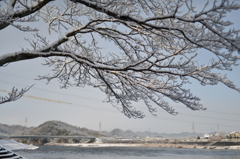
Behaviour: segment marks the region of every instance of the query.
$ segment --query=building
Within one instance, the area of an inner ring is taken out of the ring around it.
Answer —
[[[235,131],[231,133],[227,136],[230,138],[240,138],[240,133]]]
[[[209,134],[205,134],[204,137],[204,139],[209,139],[210,135]]]

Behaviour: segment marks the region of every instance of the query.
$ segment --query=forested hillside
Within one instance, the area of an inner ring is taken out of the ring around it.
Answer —
[[[116,128],[109,132],[105,131],[101,131],[101,132],[81,127],[74,126],[64,122],[58,121],[47,121],[37,127],[32,127],[30,128],[18,125],[12,125],[0,124],[0,135],[44,135],[75,136],[83,136],[98,137],[123,138],[129,139],[131,138],[135,138],[140,137],[138,138],[155,137],[159,138],[164,137],[172,138],[187,137],[192,137],[193,135],[193,134],[188,132],[176,133],[169,134],[146,131],[142,132],[134,132],[130,130],[124,131],[118,128]],[[194,135],[197,136],[203,136],[203,134],[199,133],[195,133]]]

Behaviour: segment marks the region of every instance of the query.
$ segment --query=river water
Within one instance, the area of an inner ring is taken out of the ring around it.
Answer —
[[[159,148],[137,147],[85,147],[51,146],[39,146],[39,149],[33,150],[19,150],[14,152],[29,159],[240,159],[240,150],[219,150],[199,149],[163,148]]]

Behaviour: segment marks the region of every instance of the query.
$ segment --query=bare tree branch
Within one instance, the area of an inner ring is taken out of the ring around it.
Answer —
[[[22,89],[19,91],[17,88],[13,87],[11,93],[8,93],[8,96],[6,96],[0,97],[0,104],[3,104],[9,102],[15,101],[21,98],[24,94],[25,93],[30,89],[33,85],[32,86]],[[9,91],[4,91],[7,92]]]
[[[35,1],[35,4],[30,6],[27,5],[30,3],[31,3],[31,1],[27,1],[21,2],[21,0],[17,1],[17,0],[10,0],[8,3],[7,11],[2,9],[2,13],[0,13],[1,16],[0,21],[0,30],[1,30],[9,26],[10,25],[14,25],[12,24],[14,21],[18,21],[20,19],[28,16],[35,13],[47,4],[54,0],[45,0]],[[24,19],[23,22],[31,21],[31,18],[26,21]],[[17,26],[17,28],[22,29],[24,29],[20,26]],[[16,3],[18,2],[19,6],[17,7],[16,7]],[[22,9],[18,9],[21,7],[23,7]],[[16,12],[14,9],[16,8],[17,8]]]
[[[23,31],[36,31],[33,39],[26,39],[32,48],[28,48],[17,52],[0,55],[0,67],[15,62],[37,58],[45,58],[45,65],[52,68],[52,74],[43,75],[38,78],[50,81],[57,78],[61,82],[61,87],[66,88],[72,86],[82,86],[89,85],[99,89],[107,95],[106,101],[110,103],[120,111],[130,118],[143,118],[144,114],[133,107],[133,102],[143,101],[151,114],[156,115],[156,105],[174,116],[178,113],[165,100],[165,98],[180,103],[193,110],[206,110],[200,102],[200,98],[194,95],[185,86],[193,79],[204,85],[216,85],[220,82],[240,93],[240,89],[224,76],[216,71],[231,71],[232,67],[239,64],[240,43],[239,30],[228,29],[232,23],[223,18],[230,12],[239,9],[240,5],[230,0],[215,1],[211,4],[207,2],[203,8],[196,8],[191,0],[134,0],[130,1],[126,0],[119,1],[109,0],[66,0],[59,5],[59,1],[44,0],[31,2],[27,1],[12,1],[8,3],[8,9],[0,8],[0,30],[11,25]],[[60,37],[53,42],[49,42],[47,38],[41,35],[41,30],[36,30],[20,25],[23,21],[32,22],[37,19],[46,24],[49,34],[54,31]],[[203,62],[199,61],[199,49],[205,50],[212,57]],[[105,46],[112,46],[103,49],[103,41]]]

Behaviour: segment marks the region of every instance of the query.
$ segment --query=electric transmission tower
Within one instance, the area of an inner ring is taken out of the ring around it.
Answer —
[[[25,119],[25,127],[27,127],[27,116]]]
[[[195,138],[195,132],[194,123],[192,123],[192,126],[193,138]]]
[[[101,132],[101,121],[99,124],[99,132]]]

